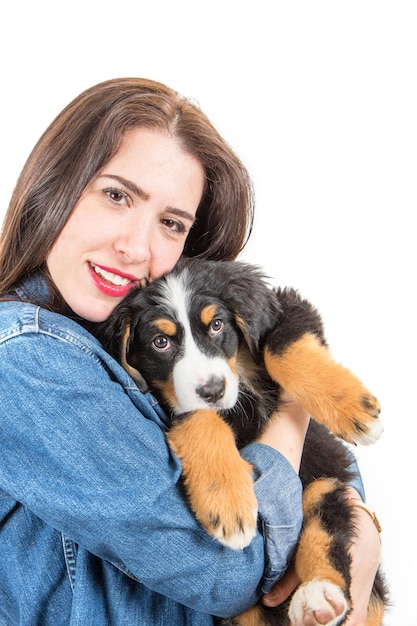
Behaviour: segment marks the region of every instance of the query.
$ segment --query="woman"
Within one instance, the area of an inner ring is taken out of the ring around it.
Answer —
[[[181,495],[180,467],[164,440],[165,417],[150,393],[142,396],[122,368],[108,356],[83,326],[104,320],[134,284],[145,285],[173,267],[182,254],[215,259],[234,259],[243,248],[252,226],[252,191],[246,169],[199,109],[162,84],[140,79],[109,80],[84,92],[65,108],[40,139],[22,170],[6,216],[0,247],[0,345],[1,371],[0,540],[0,623],[46,625],[213,624],[210,615],[232,615],[248,607],[284,573],[302,523],[301,490],[297,473],[309,418],[301,407],[290,403],[274,417],[261,439],[241,452],[255,468],[255,487],[266,538],[267,561],[263,537],[258,534],[245,551],[230,551],[208,537],[196,523]],[[373,548],[366,516],[357,511],[361,531],[354,551],[356,604],[349,624],[365,610],[370,588],[379,557],[378,547]],[[276,603],[283,589],[296,583],[285,582],[272,589],[264,602]],[[359,566],[364,544],[369,557],[367,568]]]

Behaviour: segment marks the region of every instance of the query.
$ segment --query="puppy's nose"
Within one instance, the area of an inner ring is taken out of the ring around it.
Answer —
[[[198,386],[196,389],[196,393],[204,400],[209,403],[215,403],[222,398],[225,392],[225,381],[223,377],[212,376],[202,385]]]

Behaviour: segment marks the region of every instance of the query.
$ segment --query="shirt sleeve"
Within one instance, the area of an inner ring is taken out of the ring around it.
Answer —
[[[348,469],[352,476],[348,484],[352,487],[357,490],[363,501],[365,501],[365,490],[357,459],[347,443],[346,445],[351,462]]]
[[[242,456],[253,465],[255,473],[255,492],[258,500],[259,510],[266,551],[266,561],[264,574],[261,587],[263,593],[268,592],[272,586],[284,573],[295,550],[302,524],[302,488],[300,479],[286,458],[268,445],[252,443],[242,450]],[[280,508],[277,512],[277,502]]]
[[[119,379],[123,370],[115,372],[103,356],[70,334],[57,336],[50,330],[37,330],[12,335],[0,343],[1,444],[0,487],[47,523],[92,553],[115,564],[150,588],[185,605],[210,614],[227,615],[238,613],[252,605],[260,595],[259,584],[265,569],[281,576],[285,568],[301,523],[301,489],[294,471],[281,455],[266,446],[252,444],[243,453],[255,468],[255,485],[268,555],[265,560],[265,545],[261,532],[242,552],[226,548],[208,536],[195,520],[184,499],[181,486],[181,467],[168,447],[156,413],[146,397],[137,390],[128,392]]]

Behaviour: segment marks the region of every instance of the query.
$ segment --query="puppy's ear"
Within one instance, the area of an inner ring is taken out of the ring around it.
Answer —
[[[132,336],[136,321],[132,319],[133,314],[139,317],[140,306],[136,306],[139,297],[137,293],[132,293],[116,307],[108,319],[104,322],[98,325],[94,333],[101,342],[106,351],[116,360],[117,360],[131,377],[142,392],[146,392],[148,387],[140,372],[129,363],[128,356],[132,341]]]
[[[242,333],[254,361],[258,363],[262,361],[262,352],[266,336],[279,323],[282,311],[276,294],[272,288],[267,285],[266,278],[256,266],[237,262],[232,262],[224,264],[224,274],[221,278],[224,289],[226,303],[234,315],[236,323]]]
[[[121,364],[126,371],[131,377],[134,381],[141,392],[144,393],[149,390],[149,388],[145,380],[138,370],[129,363],[127,359],[129,351],[131,335],[131,327],[129,322],[125,328],[123,337],[121,345],[120,356],[120,360]]]

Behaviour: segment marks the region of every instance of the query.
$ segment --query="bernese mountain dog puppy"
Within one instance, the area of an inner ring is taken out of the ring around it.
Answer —
[[[351,608],[349,548],[354,537],[356,508],[348,497],[347,485],[350,479],[352,458],[344,441],[365,444],[374,442],[382,432],[379,403],[356,376],[332,358],[325,339],[322,320],[317,310],[293,289],[272,288],[256,266],[240,262],[225,262],[183,258],[170,273],[142,289],[133,289],[99,328],[97,335],[105,347],[125,368],[143,391],[151,389],[172,419],[166,440],[182,462],[184,486],[193,512],[206,531],[230,548],[242,549],[253,539],[257,526],[257,504],[253,489],[251,467],[239,454],[238,449],[256,438],[280,403],[280,392],[283,388],[312,415],[305,443],[300,472],[304,490],[303,500],[304,524],[295,556],[295,567],[301,583],[286,603],[274,608],[257,605],[247,612],[229,619],[217,619],[218,625],[271,626],[302,625],[304,615],[320,615],[322,621],[308,622],[336,626],[344,622]],[[369,606],[367,626],[381,625],[388,593],[380,570],[376,577]]]

